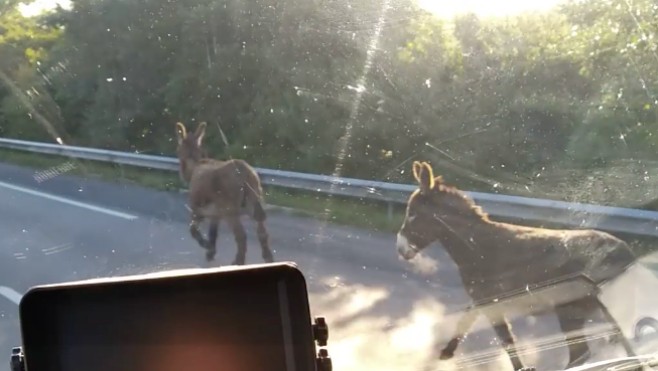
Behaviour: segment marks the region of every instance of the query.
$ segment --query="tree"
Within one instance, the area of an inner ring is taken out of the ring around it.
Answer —
[[[48,82],[44,78],[40,67],[42,62],[47,56],[48,49],[57,41],[60,35],[60,30],[41,23],[39,19],[23,17],[18,8],[19,1],[12,0],[0,3],[0,64],[0,135],[7,136],[18,136],[26,138],[49,140],[55,140],[61,136],[59,128],[61,121],[59,109],[45,89]]]

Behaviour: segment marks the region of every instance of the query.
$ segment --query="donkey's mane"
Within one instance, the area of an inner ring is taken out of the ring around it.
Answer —
[[[441,193],[448,196],[452,199],[457,200],[454,202],[462,204],[465,209],[471,211],[475,215],[485,221],[489,221],[489,216],[480,206],[475,203],[475,201],[464,192],[453,186],[445,184],[441,175],[435,178],[436,185],[437,183],[436,189]]]

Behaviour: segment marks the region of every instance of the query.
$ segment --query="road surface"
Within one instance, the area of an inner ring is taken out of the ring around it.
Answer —
[[[184,195],[155,191],[131,185],[109,183],[94,179],[62,175],[39,184],[33,179],[33,170],[0,163],[0,355],[0,370],[7,368],[10,348],[20,344],[17,300],[32,285],[107,276],[142,273],[169,269],[208,266],[203,259],[203,252],[188,235]],[[311,219],[274,211],[269,214],[268,226],[276,261],[295,261],[307,277],[311,291],[312,314],[327,316],[331,329],[329,349],[337,370],[358,369],[398,370],[451,369],[459,364],[452,361],[437,362],[433,349],[444,344],[451,335],[457,312],[468,303],[455,267],[440,248],[433,248],[414,266],[398,260],[394,247],[395,235],[334,225]],[[458,360],[484,360],[478,369],[502,370],[512,369],[485,322],[481,318],[476,325],[477,334],[468,338],[460,349]],[[520,342],[529,344],[532,340],[559,335],[554,315],[547,314],[515,321],[514,328]],[[541,369],[558,369],[564,366],[566,354],[564,349],[557,347],[538,353],[532,349],[523,359]],[[218,246],[218,264],[229,264],[235,253],[235,243],[227,227],[222,225]],[[245,219],[249,245],[247,263],[261,262],[253,224]],[[618,347],[606,346],[603,358],[622,351]],[[602,347],[602,339],[592,345]]]

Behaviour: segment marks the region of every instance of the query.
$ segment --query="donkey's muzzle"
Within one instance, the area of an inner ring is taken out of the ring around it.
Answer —
[[[398,233],[396,245],[399,256],[406,260],[409,260],[413,258],[417,255],[418,251],[408,240],[402,233]]]

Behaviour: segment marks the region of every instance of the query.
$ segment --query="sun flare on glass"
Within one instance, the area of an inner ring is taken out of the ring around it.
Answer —
[[[459,14],[472,13],[482,17],[497,16],[506,16],[513,15],[525,12],[540,11],[547,11],[565,0],[502,0],[498,1],[484,0],[418,0],[420,7],[442,18],[449,18]]]
[[[19,10],[23,16],[28,17],[36,16],[40,14],[45,11],[53,9],[58,5],[59,5],[65,9],[69,9],[71,6],[71,0],[35,0],[33,1],[25,1],[19,4]]]

